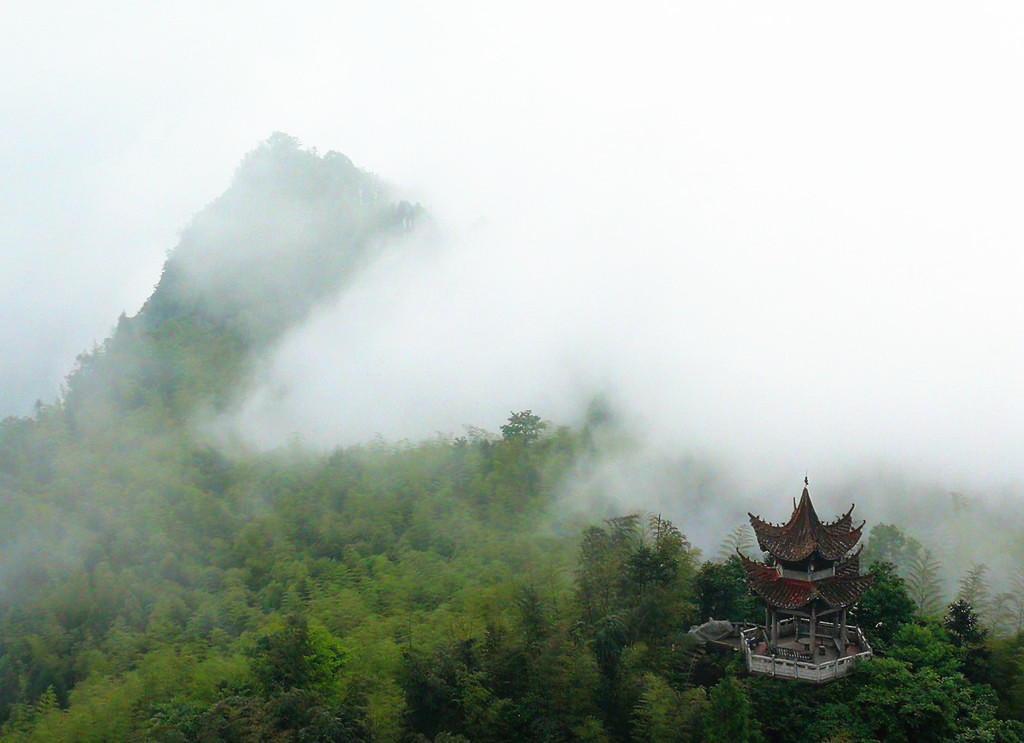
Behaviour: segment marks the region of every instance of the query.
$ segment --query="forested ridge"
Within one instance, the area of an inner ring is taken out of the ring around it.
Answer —
[[[744,586],[735,547],[755,555],[747,530],[713,536],[722,553],[702,555],[686,537],[704,529],[700,519],[671,521],[654,512],[589,515],[562,503],[563,483],[616,447],[615,414],[597,400],[579,425],[557,425],[527,408],[465,432],[418,442],[377,440],[324,452],[293,444],[268,452],[220,447],[196,421],[201,416],[233,409],[265,352],[319,303],[339,293],[363,266],[429,220],[420,208],[395,198],[386,184],[335,152],[320,156],[280,133],[246,156],[229,191],[196,216],[169,259],[151,298],[135,317],[122,317],[107,341],[81,356],[58,400],[0,426],[0,741],[437,741],[1024,741],[1024,578],[991,591],[984,566],[966,566],[955,596],[943,592],[938,559],[924,537],[899,524],[874,524],[863,555],[878,577],[855,613],[879,653],[850,678],[819,688],[746,676],[738,655],[718,654],[692,640],[687,629],[709,617],[760,622],[764,612]],[[1024,553],[1024,533],[1010,539]]]

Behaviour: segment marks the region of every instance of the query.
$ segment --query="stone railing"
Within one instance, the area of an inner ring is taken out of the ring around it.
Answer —
[[[859,627],[847,626],[851,639],[855,638],[862,651],[854,655],[840,657],[833,660],[820,663],[815,662],[810,654],[782,649],[778,649],[774,655],[765,655],[755,654],[753,650],[764,638],[764,630],[758,626],[741,632],[742,647],[746,657],[748,670],[752,673],[781,678],[805,680],[814,683],[821,683],[841,677],[853,671],[859,663],[872,658],[872,651]],[[839,632],[831,623],[820,623],[824,636],[833,636],[833,632]]]

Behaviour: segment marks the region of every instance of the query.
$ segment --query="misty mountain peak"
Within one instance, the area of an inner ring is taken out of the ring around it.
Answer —
[[[160,282],[141,314],[150,324],[176,315],[197,313],[209,320],[228,325],[252,341],[270,340],[307,312],[317,301],[337,291],[348,275],[388,237],[410,226],[404,217],[409,205],[395,203],[386,185],[376,177],[355,167],[347,157],[333,151],[321,157],[315,150],[303,149],[297,139],[278,132],[249,153],[238,167],[231,188],[195,216],[168,259]]]
[[[179,244],[169,253],[158,286],[135,318],[120,321],[113,337],[92,354],[86,354],[68,380],[68,400],[72,405],[82,387],[105,387],[130,408],[145,404],[155,390],[171,405],[187,407],[199,399],[225,404],[246,363],[304,317],[318,303],[336,295],[359,269],[391,242],[412,230],[421,207],[396,201],[387,185],[336,151],[321,156],[313,149],[304,149],[296,138],[277,132],[244,157],[228,189],[196,215],[182,233]]]

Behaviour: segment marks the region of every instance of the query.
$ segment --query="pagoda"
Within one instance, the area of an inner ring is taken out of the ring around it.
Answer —
[[[823,682],[845,675],[861,660],[870,659],[872,652],[860,628],[848,625],[849,610],[861,595],[874,581],[874,575],[860,575],[860,550],[854,551],[861,536],[864,522],[855,527],[852,520],[853,506],[835,521],[824,523],[820,521],[811,501],[805,477],[805,489],[788,522],[780,525],[770,523],[752,514],[748,514],[759,546],[766,554],[764,562],[757,562],[739,554],[748,587],[766,602],[766,624],[743,631],[749,670],[753,673]]]

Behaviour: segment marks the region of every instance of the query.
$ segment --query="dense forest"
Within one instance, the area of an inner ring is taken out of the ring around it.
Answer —
[[[455,435],[418,442],[377,440],[324,452],[295,443],[272,451],[220,446],[197,421],[236,405],[267,350],[320,302],[338,294],[378,254],[400,248],[403,234],[429,228],[429,217],[337,152],[320,156],[279,133],[245,157],[228,192],[197,215],[168,259],[160,283],[136,317],[121,317],[107,341],[81,356],[56,401],[0,425],[0,741],[373,741],[410,743],[472,741],[1024,741],[1024,571],[992,577],[984,565],[939,552],[927,535],[900,524],[871,524],[863,558],[878,578],[855,611],[878,654],[849,678],[821,687],[749,677],[736,654],[714,652],[687,632],[709,618],[763,621],[763,609],[745,587],[735,550],[756,553],[748,528],[712,536],[722,550],[703,555],[687,537],[704,529],[700,520],[671,522],[656,512],[590,513],[561,504],[564,482],[623,444],[614,411],[598,398],[576,425],[556,425],[527,408]],[[1009,554],[1024,559],[1024,530],[1002,527]],[[941,504],[967,520],[973,507],[964,496]]]

